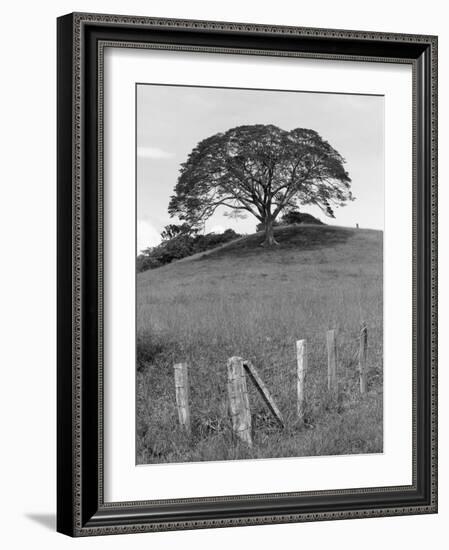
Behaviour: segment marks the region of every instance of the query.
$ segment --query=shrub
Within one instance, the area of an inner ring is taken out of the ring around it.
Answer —
[[[177,231],[171,226],[166,226],[162,235],[164,239],[160,245],[153,247],[147,249],[137,256],[136,268],[138,272],[156,268],[182,258],[190,256],[199,252],[204,252],[231,241],[241,236],[232,229],[228,229],[221,234],[210,233],[205,235],[199,235],[192,231]],[[174,235],[169,239],[169,234]]]
[[[304,224],[312,224],[325,225],[322,221],[310,214],[306,213],[302,213],[298,211],[293,210],[285,213],[281,220],[281,225]]]

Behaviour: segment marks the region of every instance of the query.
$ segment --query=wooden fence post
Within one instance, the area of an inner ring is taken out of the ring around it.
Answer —
[[[328,362],[328,390],[335,396],[338,392],[337,369],[337,350],[335,330],[328,330],[327,333],[327,340]]]
[[[303,422],[304,416],[305,390],[305,384],[306,374],[308,366],[307,345],[307,340],[299,340],[296,342],[297,362],[297,415],[299,420]]]
[[[189,406],[189,396],[188,373],[188,368],[187,363],[179,363],[174,365],[174,374],[175,382],[176,400],[179,422],[182,428],[189,434],[191,433],[190,413]]]
[[[245,369],[248,373],[250,378],[253,382],[256,388],[269,409],[280,425],[283,429],[285,425],[283,417],[268,389],[263,382],[253,364],[249,361],[244,361],[243,365]]]
[[[367,327],[365,323],[363,323],[362,328],[360,334],[359,362],[360,391],[363,395],[367,390],[367,364],[366,366],[367,358],[367,350],[368,334]]]
[[[228,360],[227,369],[228,380],[227,384],[229,403],[229,407],[233,430],[236,435],[250,447],[252,446],[251,429],[251,418],[244,366],[243,358],[239,357],[232,357]]]

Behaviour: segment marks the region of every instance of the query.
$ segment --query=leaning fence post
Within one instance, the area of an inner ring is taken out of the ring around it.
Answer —
[[[360,391],[363,395],[367,390],[367,348],[368,334],[367,327],[365,323],[363,323],[362,328],[360,334],[359,362]]]
[[[299,420],[303,422],[304,416],[305,390],[305,382],[306,372],[308,367],[307,346],[307,340],[299,340],[296,342],[297,360],[297,415]]]
[[[260,377],[258,373],[253,364],[249,361],[244,361],[243,366],[270,411],[276,419],[281,427],[284,428],[285,424],[282,415],[268,389]]]
[[[328,363],[328,390],[332,393],[330,394],[336,395],[338,390],[337,371],[337,351],[335,330],[328,330],[327,333],[327,341]]]
[[[188,373],[188,368],[187,363],[176,363],[174,367],[175,389],[176,393],[176,400],[179,422],[182,428],[189,434],[191,433],[190,413],[189,406],[189,396]]]
[[[251,418],[244,366],[244,360],[240,357],[232,357],[228,360],[227,369],[228,380],[227,384],[229,403],[229,407],[233,430],[236,435],[250,447],[252,446],[251,429]]]

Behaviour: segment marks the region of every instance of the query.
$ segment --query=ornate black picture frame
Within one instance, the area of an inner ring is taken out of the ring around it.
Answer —
[[[58,19],[58,309],[58,465],[57,530],[68,535],[80,536],[277,523],[429,513],[437,512],[437,37],[431,36],[304,28],[75,13]],[[103,356],[102,325],[103,303],[103,206],[102,143],[103,55],[105,44],[120,47],[144,47],[239,54],[306,57],[310,58],[405,63],[412,66],[413,78],[413,296],[413,482],[410,486],[218,497],[184,498],[156,502],[149,493],[147,501],[104,503],[103,488]]]

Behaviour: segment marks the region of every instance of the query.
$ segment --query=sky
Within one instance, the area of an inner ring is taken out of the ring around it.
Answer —
[[[136,113],[137,157],[137,251],[160,243],[160,233],[167,224],[180,222],[175,218],[170,218],[167,211],[169,201],[177,181],[180,165],[199,142],[212,135],[240,125],[259,124],[273,124],[288,131],[298,127],[314,129],[346,159],[345,167],[352,180],[351,186],[355,201],[335,209],[335,219],[327,218],[318,207],[301,207],[300,211],[312,213],[326,223],[342,226],[383,229],[384,221],[384,100],[383,96],[319,93],[315,92],[259,90],[138,84]],[[258,220],[249,214],[245,219],[229,219],[221,208],[207,221],[205,230],[219,233],[230,227],[240,233],[253,233]]]

